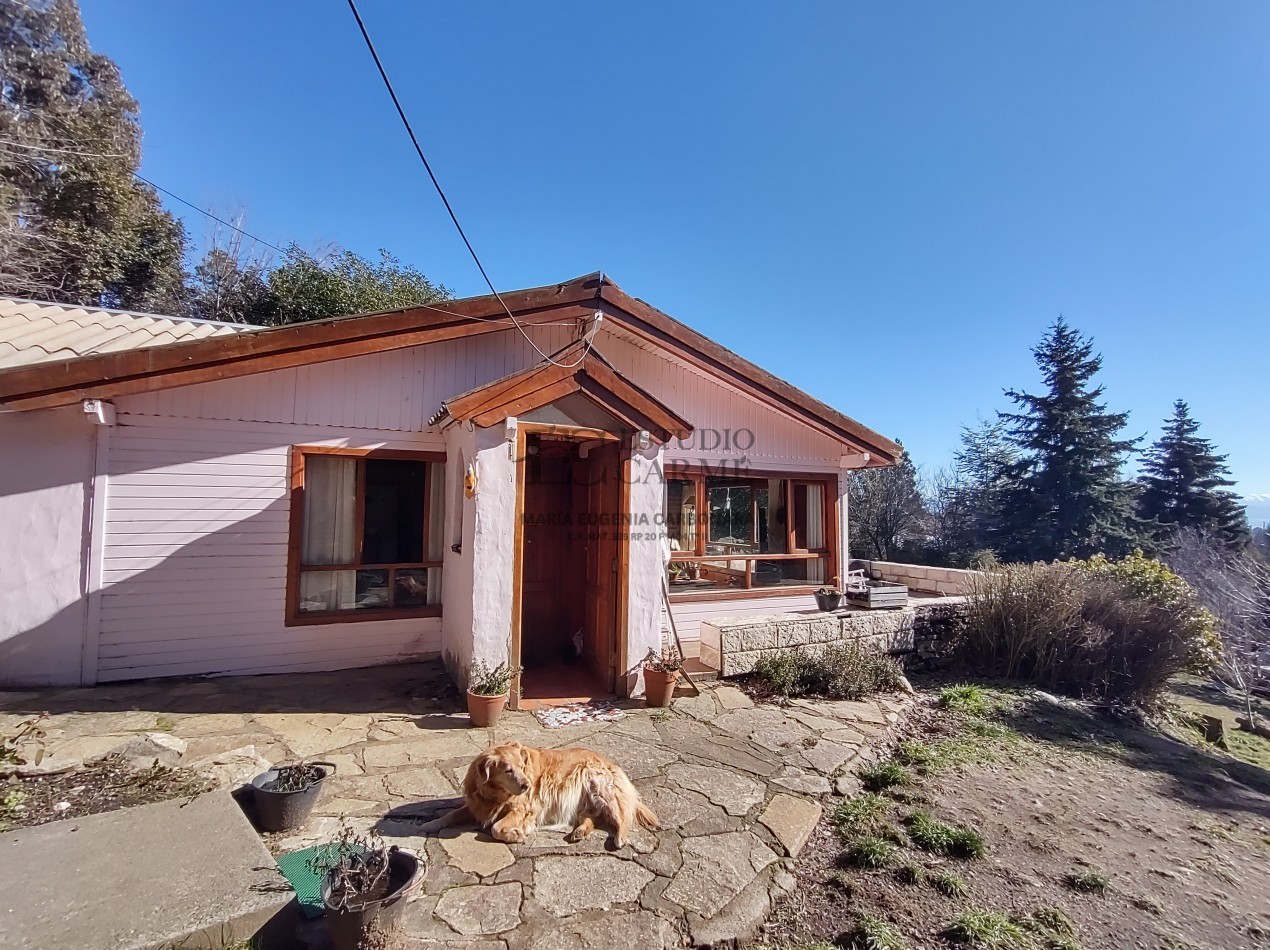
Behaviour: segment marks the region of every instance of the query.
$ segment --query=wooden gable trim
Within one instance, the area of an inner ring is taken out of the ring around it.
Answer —
[[[542,407],[579,391],[633,430],[647,430],[662,444],[674,438],[686,438],[693,430],[693,426],[654,397],[621,376],[588,344],[575,342],[552,356],[551,361],[493,382],[447,401],[443,411],[457,421],[470,421],[483,427],[494,426],[506,419]]]

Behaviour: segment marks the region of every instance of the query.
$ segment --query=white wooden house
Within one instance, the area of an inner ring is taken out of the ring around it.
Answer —
[[[664,637],[663,580],[688,652],[702,618],[808,609],[812,590],[839,575],[847,547],[846,474],[853,468],[893,463],[898,446],[625,292],[598,274],[503,296],[516,324],[491,296],[266,329],[10,300],[0,305],[0,685],[86,684],[139,678],[351,668],[442,655],[460,682],[471,658],[524,665],[526,687],[585,670],[598,692],[638,690],[638,661]]]

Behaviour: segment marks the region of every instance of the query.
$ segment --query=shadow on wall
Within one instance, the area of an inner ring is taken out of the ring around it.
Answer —
[[[283,483],[275,500],[253,500],[245,518],[190,538],[189,514],[212,502],[192,490],[179,520],[154,522],[153,544],[166,546],[161,561],[113,583],[103,592],[100,648],[103,664],[133,649],[159,667],[197,660],[224,672],[273,666],[325,668],[418,659],[435,646],[434,620],[388,620],[371,626],[345,623],[288,627],[284,624],[289,498]],[[22,689],[20,684],[79,683],[88,604],[85,594],[87,518],[84,497],[91,484],[93,432],[76,406],[73,410],[0,416],[0,485],[0,534],[25,540],[0,550],[0,585],[0,689]],[[140,461],[145,453],[112,453],[112,478],[162,468]],[[224,444],[197,451],[195,441],[184,441],[175,455],[182,466],[225,455]],[[93,690],[78,691],[83,708],[122,708],[105,694],[114,687],[99,687],[100,701]],[[263,442],[258,429],[241,451],[287,452],[290,443]],[[39,587],[24,582],[29,574],[59,570],[60,582]],[[222,516],[235,491],[231,487],[215,499],[215,511]],[[179,682],[168,679],[163,688],[179,696]],[[111,676],[127,675],[127,668],[115,668]],[[151,675],[139,666],[137,676]]]

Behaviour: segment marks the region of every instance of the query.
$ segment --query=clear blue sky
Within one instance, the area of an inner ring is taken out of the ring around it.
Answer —
[[[1270,4],[1180,2],[770,3],[414,3],[362,0],[362,11],[440,178],[499,288],[530,287],[602,268],[625,288],[909,447],[919,465],[946,463],[962,426],[1005,406],[1002,388],[1037,386],[1029,349],[1059,312],[1097,341],[1111,407],[1131,410],[1131,432],[1152,438],[1179,396],[1226,453],[1243,492],[1270,492]],[[273,242],[337,242],[365,254],[384,246],[464,296],[485,289],[413,154],[342,0],[191,3],[82,0],[90,42],[116,60],[142,108],[146,176],[220,213],[246,210],[248,228]],[[196,237],[205,229],[194,213],[176,205]]]

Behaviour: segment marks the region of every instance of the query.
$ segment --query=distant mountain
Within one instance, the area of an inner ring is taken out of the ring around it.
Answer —
[[[1256,527],[1270,525],[1270,492],[1265,493],[1256,493],[1244,496],[1243,500],[1246,506],[1248,520],[1251,526]]]

